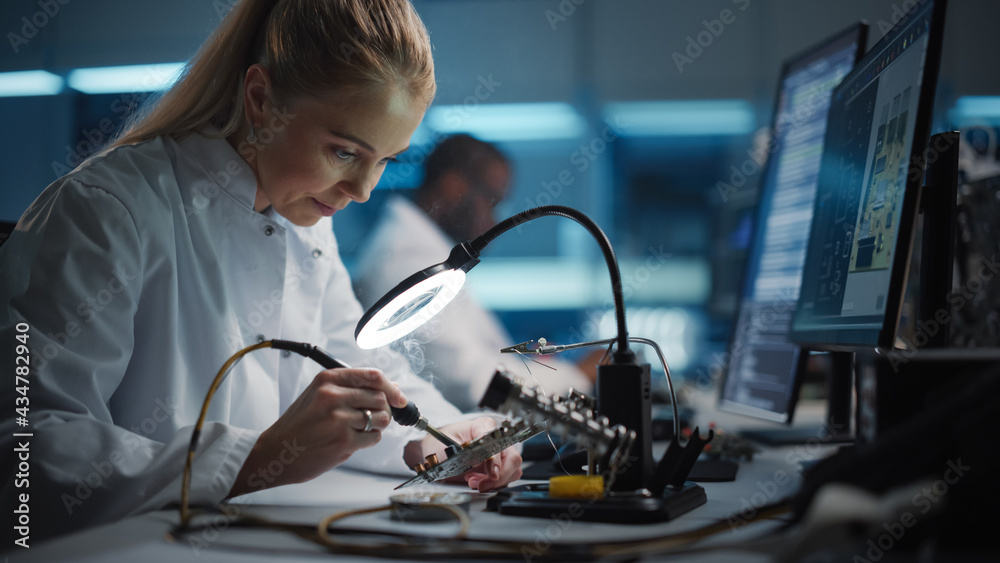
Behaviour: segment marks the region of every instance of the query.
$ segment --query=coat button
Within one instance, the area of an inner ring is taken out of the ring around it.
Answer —
[[[256,341],[257,343],[261,343],[265,341],[265,337],[263,334],[259,334],[258,336],[257,334]]]
[[[315,258],[319,258],[322,254],[322,250],[317,248],[312,251],[312,256]]]
[[[282,352],[282,356],[287,358],[291,356],[291,351],[289,350],[283,350]]]
[[[272,226],[268,225],[264,227],[264,234],[267,236],[272,236],[274,232],[274,228]]]

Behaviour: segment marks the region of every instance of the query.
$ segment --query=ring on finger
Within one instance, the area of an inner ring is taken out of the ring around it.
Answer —
[[[362,432],[369,432],[374,429],[373,419],[372,415],[372,411],[366,408],[363,412],[365,419],[365,426]]]

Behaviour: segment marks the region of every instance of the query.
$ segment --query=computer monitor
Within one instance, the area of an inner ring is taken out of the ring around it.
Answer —
[[[740,302],[729,345],[729,360],[722,385],[719,406],[724,410],[784,423],[792,420],[806,357],[800,347],[789,340],[788,334],[797,299],[812,213],[831,93],[860,57],[866,43],[867,25],[859,23],[786,60],[780,73],[767,160],[760,184],[754,231],[743,276]]]
[[[801,289],[792,326],[792,339],[813,349],[853,351],[860,349],[892,349],[900,314],[923,176],[924,151],[927,147],[940,56],[945,6],[945,0],[924,0],[916,4],[865,56],[833,91],[817,191]]]

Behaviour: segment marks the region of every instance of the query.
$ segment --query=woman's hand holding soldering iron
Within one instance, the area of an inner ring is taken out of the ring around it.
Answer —
[[[381,433],[391,422],[390,406],[403,408],[408,403],[403,393],[377,369],[336,368],[322,371],[274,424],[262,433],[245,462],[229,495],[235,496],[263,488],[307,481],[344,462],[357,450],[375,445],[381,438]],[[281,471],[273,471],[275,460],[281,464]]]

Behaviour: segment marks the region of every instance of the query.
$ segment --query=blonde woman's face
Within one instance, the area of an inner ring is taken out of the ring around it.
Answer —
[[[265,103],[251,162],[257,176],[258,188],[254,207],[259,211],[270,205],[278,213],[296,225],[311,226],[324,216],[330,216],[350,203],[367,201],[388,162],[407,149],[412,135],[423,117],[424,109],[407,95],[389,88],[379,92],[352,95],[333,104],[312,98],[300,100],[285,108]]]

